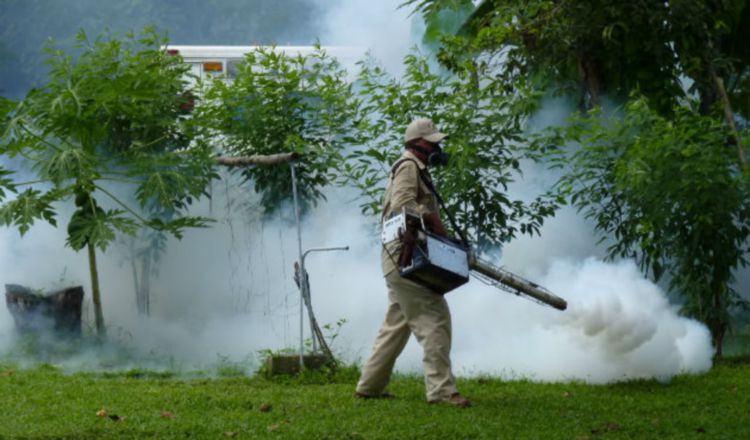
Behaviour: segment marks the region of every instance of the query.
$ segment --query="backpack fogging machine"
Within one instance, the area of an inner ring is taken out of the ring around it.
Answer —
[[[423,285],[440,294],[444,294],[466,283],[471,275],[483,282],[503,290],[552,307],[559,310],[566,310],[567,302],[543,287],[521,277],[478,257],[474,251],[470,248],[459,229],[453,225],[462,237],[463,243],[440,236],[429,231],[422,216],[403,210],[383,223],[382,238],[383,245],[387,246],[395,240],[400,240],[402,244],[401,252],[397,259],[401,276]]]

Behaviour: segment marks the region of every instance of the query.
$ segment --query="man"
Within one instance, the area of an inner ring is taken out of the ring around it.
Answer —
[[[467,407],[472,404],[458,393],[451,367],[450,353],[451,343],[451,320],[449,308],[443,296],[426,287],[401,277],[398,268],[398,261],[402,245],[399,239],[384,245],[381,258],[382,267],[389,293],[389,305],[386,316],[375,342],[373,353],[364,368],[355,393],[358,398],[394,397],[385,391],[395,362],[413,332],[424,351],[423,361],[427,400],[431,403],[445,402],[460,407]],[[431,182],[427,169],[427,164],[434,166],[447,163],[447,158],[438,144],[448,136],[438,130],[431,120],[422,118],[410,122],[405,133],[405,152],[392,168],[384,199],[383,219],[388,219],[392,214],[401,212],[403,208],[422,215],[428,228],[435,234],[448,236],[440,219],[437,197],[427,182]]]

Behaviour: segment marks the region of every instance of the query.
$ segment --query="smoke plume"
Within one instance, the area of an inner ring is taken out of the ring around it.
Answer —
[[[680,316],[660,288],[642,277],[632,261],[602,263],[591,226],[568,207],[544,225],[540,237],[520,237],[503,248],[500,265],[535,281],[568,300],[569,309],[562,313],[474,281],[447,295],[454,319],[453,363],[457,375],[487,374],[544,381],[582,380],[597,383],[644,377],[668,378],[683,372],[699,373],[710,368],[713,351],[705,326]],[[70,369],[126,368],[140,366],[181,370],[210,369],[223,362],[235,362],[250,371],[257,366],[257,350],[299,347],[299,293],[292,279],[292,266],[298,255],[296,233],[290,206],[274,217],[261,221],[256,197],[249,186],[230,180],[216,186],[212,202],[202,201],[194,212],[219,219],[211,228],[189,231],[181,241],[170,240],[152,282],[151,316],[137,316],[130,264],[122,247],[113,246],[100,258],[104,314],[111,338],[128,353],[118,356],[116,348],[92,348],[56,362]],[[387,295],[379,264],[380,245],[376,220],[362,216],[349,189],[327,189],[327,201],[311,211],[303,223],[303,249],[349,245],[351,250],[310,254],[306,262],[310,275],[313,305],[321,325],[346,320],[332,348],[347,361],[363,362],[368,356],[387,307]],[[11,229],[0,229],[0,281],[48,290],[81,283],[86,290],[84,317],[88,327],[93,321],[86,255],[65,248],[65,224],[56,229],[40,224],[22,238]],[[357,0],[324,4],[322,45],[369,46],[392,72],[399,73],[403,56],[418,39],[412,38],[415,26],[406,9],[395,10],[400,1],[372,2]],[[520,198],[545,190],[554,179],[545,169],[529,164],[523,181],[512,189]],[[11,316],[0,306],[0,358],[12,358],[17,346]],[[401,372],[421,371],[421,350],[413,338],[395,366]],[[558,118],[560,113],[552,110],[539,118]],[[304,338],[311,337],[305,319]]]
[[[558,257],[559,249],[550,249],[544,231],[541,238],[522,238],[507,247],[501,263],[523,275],[535,274],[533,279],[569,301],[569,309],[563,313],[473,281],[446,296],[454,314],[454,367],[460,375],[492,374],[504,377],[551,381],[579,380],[603,382],[639,377],[668,378],[681,372],[700,372],[710,369],[712,350],[707,329],[694,321],[679,316],[660,289],[642,277],[632,262],[604,263],[594,257],[581,260]],[[152,286],[152,317],[137,317],[129,271],[115,247],[102,257],[103,302],[110,335],[133,351],[133,357],[120,358],[120,368],[144,365],[153,368],[175,368],[179,370],[210,369],[223,359],[246,364],[248,371],[257,366],[257,350],[299,347],[299,294],[292,280],[292,263],[297,257],[296,228],[280,216],[277,221],[260,223],[246,207],[222,207],[216,194],[212,213],[222,221],[211,229],[191,231],[180,241],[171,241]],[[350,245],[351,250],[311,254],[306,261],[310,273],[312,296],[318,320],[323,324],[346,320],[333,348],[351,362],[366,359],[386,308],[387,296],[379,265],[379,247],[376,224],[361,216],[345,190],[330,190],[328,203],[317,208],[303,223],[303,248]],[[34,287],[59,286],[61,272],[67,283],[83,283],[89,293],[84,256],[63,248],[62,232],[41,225],[21,240],[4,231],[1,279],[34,284]],[[397,370],[417,373],[421,367],[421,350],[413,339],[397,363]],[[59,362],[72,369],[102,368],[102,353],[93,352]],[[10,321],[5,310],[0,315],[0,340],[9,348]],[[547,227],[576,230],[568,217],[553,220]],[[229,197],[236,197],[249,189],[233,188]],[[548,259],[540,257],[539,247],[550,250]],[[303,333],[310,338],[306,320]],[[554,224],[567,221],[569,227]]]

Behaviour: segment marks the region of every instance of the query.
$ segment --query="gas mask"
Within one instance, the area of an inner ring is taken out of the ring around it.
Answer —
[[[444,152],[440,146],[434,148],[433,152],[428,155],[427,160],[427,164],[432,167],[444,166],[448,165],[449,160],[450,156],[448,153]]]
[[[432,167],[445,166],[447,165],[449,161],[450,155],[442,150],[442,149],[439,145],[435,145],[432,150],[429,154],[425,149],[415,145],[415,146],[410,147],[416,150],[427,156],[426,162],[428,166]]]

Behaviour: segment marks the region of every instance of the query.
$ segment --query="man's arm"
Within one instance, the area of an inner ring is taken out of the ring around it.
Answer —
[[[432,232],[443,237],[448,238],[448,234],[439,216],[439,214],[435,212],[431,212],[423,215],[423,219],[426,227]]]

